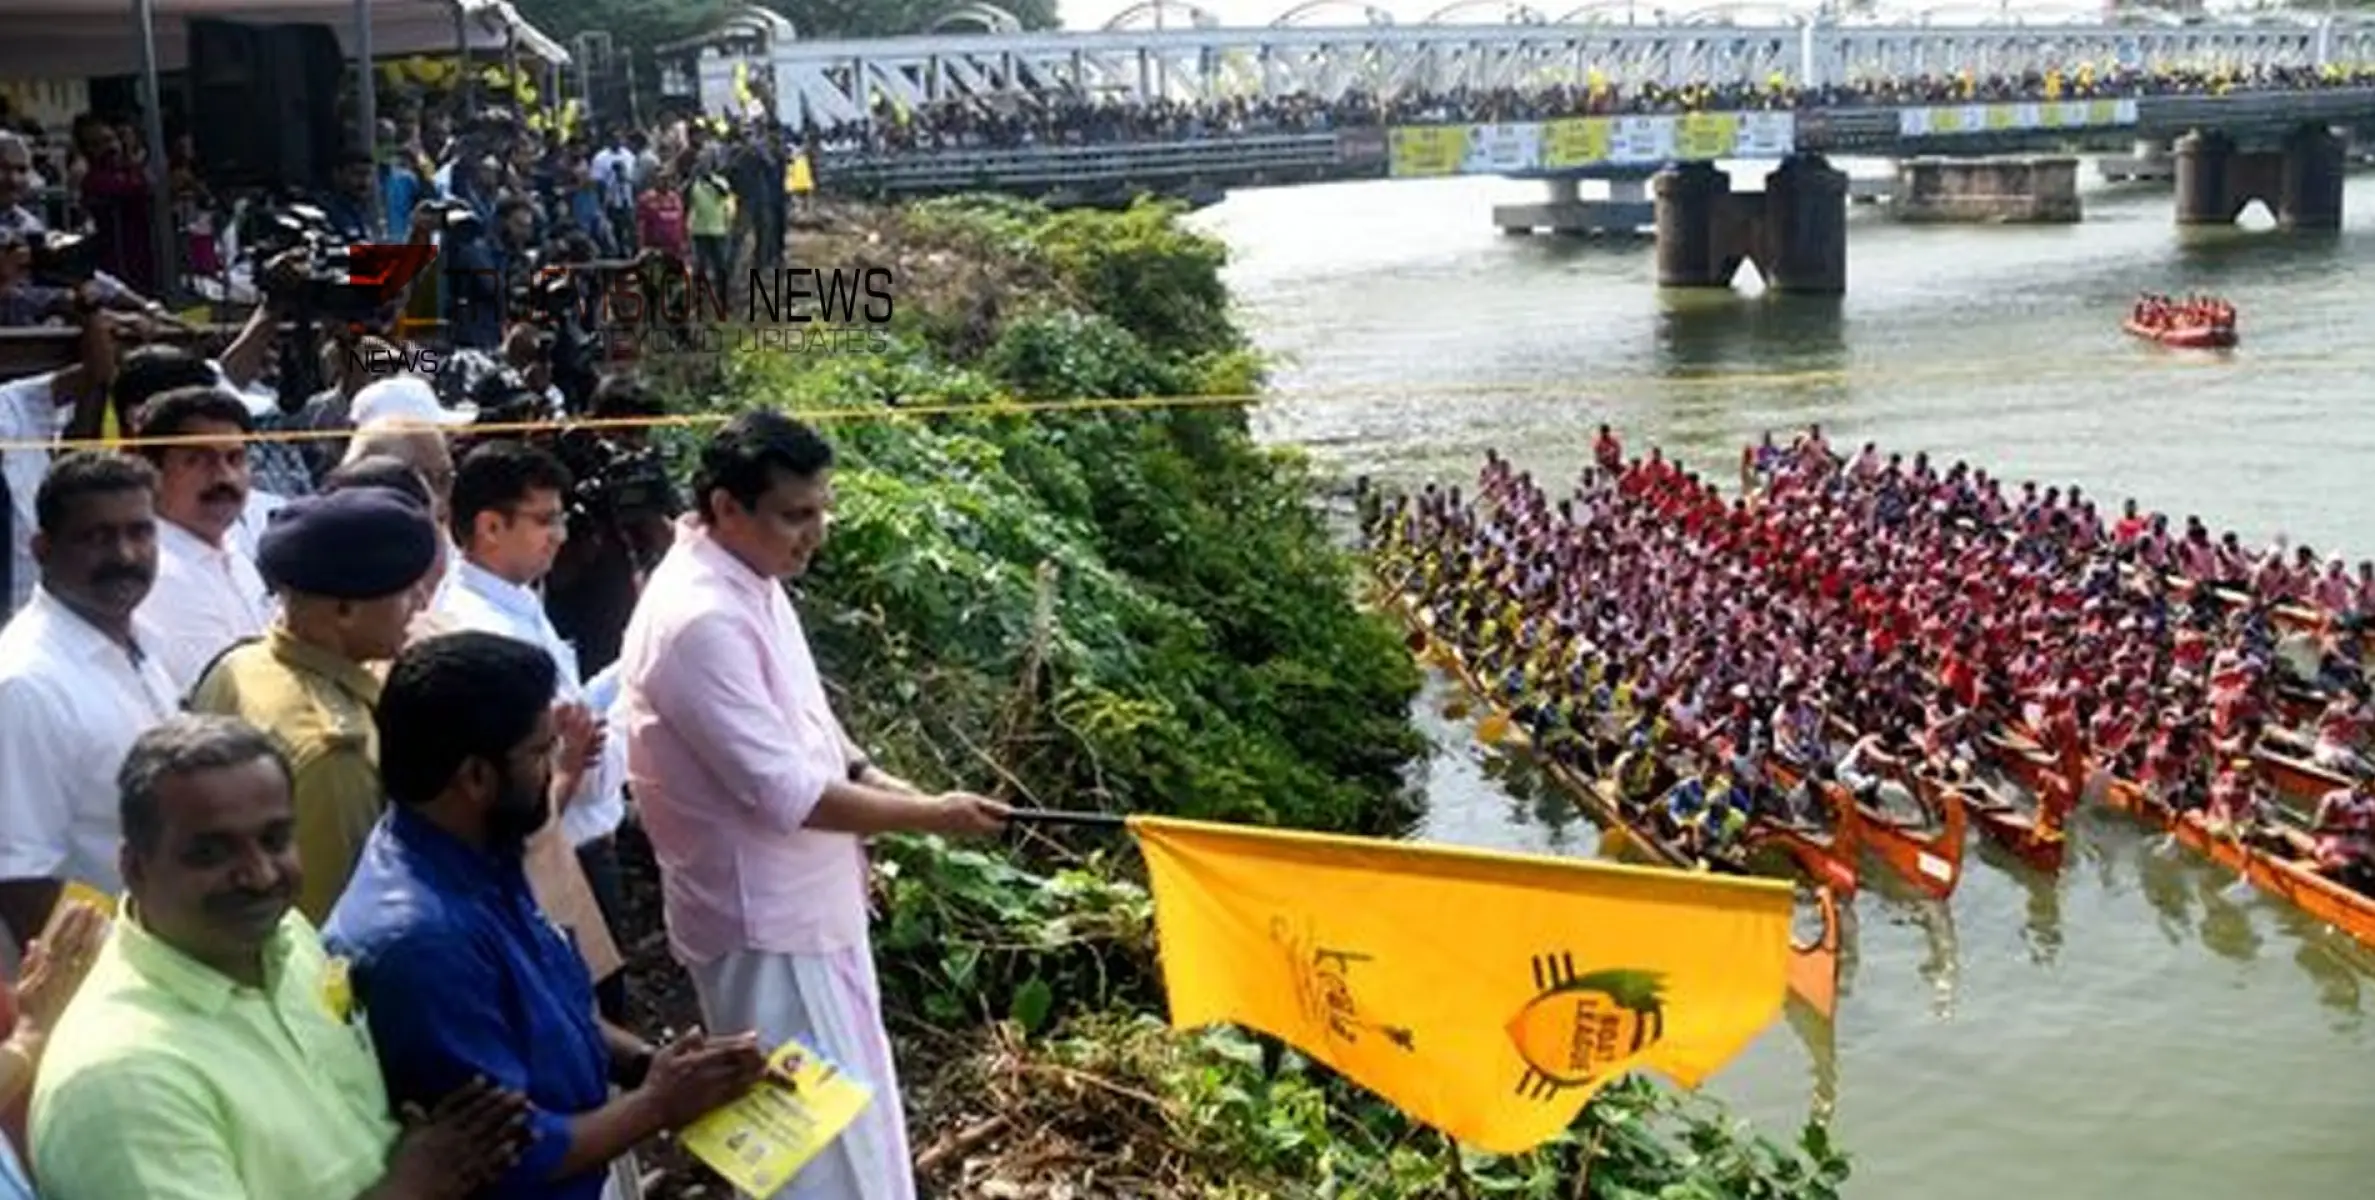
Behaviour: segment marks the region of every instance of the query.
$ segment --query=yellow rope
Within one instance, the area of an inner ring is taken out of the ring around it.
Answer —
[[[2005,379],[2001,363],[1978,362],[1903,369],[1823,368],[1798,370],[1647,375],[1592,381],[1428,381],[1282,389],[1274,391],[1124,398],[1081,397],[1039,401],[1005,400],[963,404],[888,404],[841,408],[796,408],[795,414],[816,424],[931,416],[1011,416],[1055,413],[1297,405],[1314,402],[1377,401],[1399,398],[1558,396],[1575,399],[1603,399],[1628,393],[1819,386],[1895,386],[1960,379]],[[564,429],[682,428],[720,424],[733,416],[728,411],[635,418],[478,424],[447,428],[474,436],[535,433]],[[0,451],[122,448],[220,442],[220,437],[189,436],[160,438],[0,439]],[[2075,359],[2062,369],[2023,369],[2018,382],[2031,385],[2062,379],[2100,380],[2106,365],[2098,358]],[[2253,368],[2280,368],[2288,372],[2359,370],[2357,366],[2330,355],[2245,359]],[[2186,371],[2238,366],[2230,359],[2170,356],[2123,363],[2124,370]],[[349,437],[351,429],[256,431],[248,439],[257,442],[301,442]]]

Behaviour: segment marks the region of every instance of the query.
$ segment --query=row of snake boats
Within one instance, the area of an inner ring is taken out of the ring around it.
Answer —
[[[1921,816],[1902,815],[1826,779],[1821,786],[1824,821],[1796,821],[1760,812],[1729,853],[1700,855],[1656,818],[1656,803],[1629,802],[1617,783],[1532,746],[1531,737],[1450,638],[1438,637],[1431,614],[1414,595],[1394,593],[1389,604],[1408,627],[1412,649],[1456,679],[1483,710],[1479,736],[1526,747],[1539,766],[1622,848],[1660,867],[1739,874],[1787,874],[1803,880],[1820,921],[1819,933],[1794,945],[1790,991],[1826,1018],[1835,1011],[1841,910],[1864,885],[1865,852],[1912,894],[1935,903],[1948,900],[1963,875],[1964,847],[1972,826],[2032,870],[2056,874],[2068,855],[2067,815],[2083,790],[2230,869],[2259,889],[2375,948],[2375,900],[2313,870],[2305,834],[2239,839],[2212,827],[2199,812],[2180,812],[2155,800],[2137,783],[2109,775],[2099,764],[2060,761],[2024,730],[2006,729],[1983,739],[1988,768],[1948,778],[1921,768],[1897,773],[1892,781],[1919,800]],[[2332,785],[2332,774],[2303,759],[2262,751],[2281,792],[2299,798]],[[1794,788],[1801,780],[1793,765],[1775,759],[1764,766],[1778,788]],[[1660,778],[1647,794],[1659,796],[1680,777],[1681,764],[1660,760]],[[1706,755],[1705,747],[1676,746],[1678,758]]]

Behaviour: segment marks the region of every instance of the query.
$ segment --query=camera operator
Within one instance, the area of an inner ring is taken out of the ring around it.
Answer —
[[[545,581],[546,612],[561,636],[576,647],[582,671],[591,679],[615,662],[644,577],[671,545],[674,519],[683,507],[671,484],[661,452],[645,427],[577,428],[562,431],[555,450],[576,480],[570,503],[568,536]],[[627,374],[605,378],[592,397],[589,413],[596,421],[664,416],[664,407],[646,384]]]
[[[0,129],[0,233],[14,233],[29,245],[49,231],[41,217],[25,204],[32,194],[33,158],[30,146],[20,135]],[[110,307],[161,314],[162,308],[104,272],[94,272],[91,278],[98,298]]]
[[[327,215],[332,229],[349,242],[377,243],[386,241],[386,226],[376,210],[377,190],[376,165],[367,151],[350,148],[341,152],[336,162],[331,192],[323,198],[321,207]]]

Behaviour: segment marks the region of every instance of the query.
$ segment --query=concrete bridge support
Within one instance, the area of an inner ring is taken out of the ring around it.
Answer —
[[[2173,146],[2167,139],[2140,139],[2134,141],[2132,154],[2124,156],[2105,156],[2099,160],[2098,169],[2106,182],[2125,183],[2166,183],[2174,179]]]
[[[1898,186],[1890,204],[1895,218],[1910,223],[2078,223],[2083,212],[2077,188],[2078,159],[2066,155],[1973,159],[1921,158],[1900,163]]]
[[[1654,178],[1658,279],[1666,287],[1730,287],[1742,262],[1754,262],[1770,290],[1787,293],[1842,295],[1846,286],[1847,176],[1817,154],[1792,155],[1766,176],[1761,193],[1734,193],[1728,176],[1709,163],[1683,163],[1667,168]]]
[[[1546,202],[1496,205],[1493,211],[1494,224],[1505,234],[1521,236],[1541,230],[1560,235],[1633,234],[1651,225],[1655,217],[1642,180],[1637,177],[1620,177],[1607,180],[1608,195],[1603,199],[1582,199],[1580,177],[1559,177],[1546,180],[1549,193]]]
[[[2272,211],[2281,229],[2336,229],[2341,225],[2345,164],[2345,144],[2331,129],[2314,124],[2297,127],[2276,150],[2243,150],[2224,134],[2195,130],[2176,142],[2176,219],[2180,225],[2231,224],[2252,200],[2259,200]]]

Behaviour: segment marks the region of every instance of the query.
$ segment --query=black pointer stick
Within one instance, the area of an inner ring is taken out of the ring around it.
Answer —
[[[1127,818],[1121,815],[1091,812],[1038,809],[1012,809],[1008,815],[1008,820],[1016,824],[1062,826],[1066,825],[1100,828],[1126,828]]]

